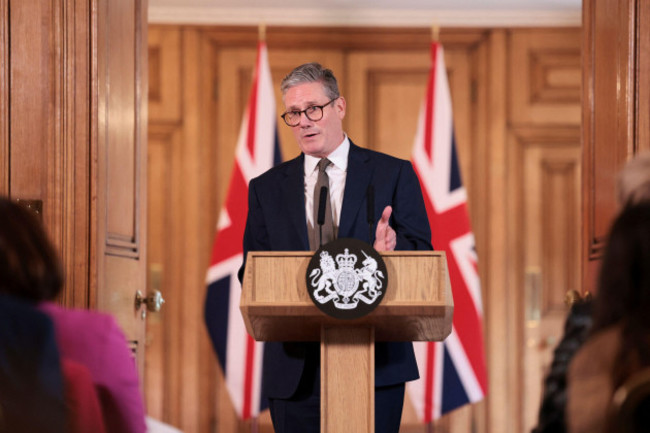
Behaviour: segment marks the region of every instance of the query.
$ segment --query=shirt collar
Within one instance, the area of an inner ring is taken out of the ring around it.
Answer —
[[[332,163],[334,166],[343,171],[347,171],[348,159],[348,155],[350,147],[350,142],[346,133],[340,145],[329,155],[327,157]],[[305,172],[308,175],[312,173],[316,168],[317,165],[321,158],[320,158],[305,154],[304,164]]]

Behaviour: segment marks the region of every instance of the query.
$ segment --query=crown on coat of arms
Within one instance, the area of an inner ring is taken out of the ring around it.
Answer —
[[[350,254],[349,249],[345,248],[344,254],[338,254],[336,257],[336,262],[338,263],[339,269],[344,268],[349,268],[353,269],[357,261],[356,255]]]

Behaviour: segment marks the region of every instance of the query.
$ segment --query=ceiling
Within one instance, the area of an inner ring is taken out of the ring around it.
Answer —
[[[262,22],[269,25],[343,25],[431,26],[435,24],[442,26],[488,27],[503,26],[579,26],[581,21],[581,0],[280,0],[149,0],[149,21],[156,23],[235,24],[256,25]]]

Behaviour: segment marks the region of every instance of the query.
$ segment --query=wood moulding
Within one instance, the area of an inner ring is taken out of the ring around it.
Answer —
[[[268,27],[266,33],[266,40],[269,47],[276,48],[291,48],[300,49],[317,47],[321,49],[342,49],[346,50],[359,49],[369,50],[376,49],[384,51],[388,49],[406,49],[417,50],[428,49],[431,39],[431,30],[427,28],[387,28],[309,27]],[[213,44],[231,47],[240,46],[254,46],[258,39],[258,27],[242,26],[221,26],[210,28],[206,33]],[[487,36],[487,29],[451,29],[443,31],[440,35],[441,41],[448,46],[456,45],[467,46],[476,45]]]

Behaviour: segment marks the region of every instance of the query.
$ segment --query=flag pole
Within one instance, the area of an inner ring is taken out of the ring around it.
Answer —
[[[439,42],[439,37],[440,29],[439,25],[435,22],[434,22],[431,29],[432,33],[432,42]]]
[[[259,41],[261,42],[265,42],[266,40],[266,26],[264,22],[261,22],[258,27],[258,33]]]
[[[258,38],[259,42],[266,42],[266,26],[264,22],[260,22],[258,26]],[[259,433],[259,414],[251,418],[251,433]]]

